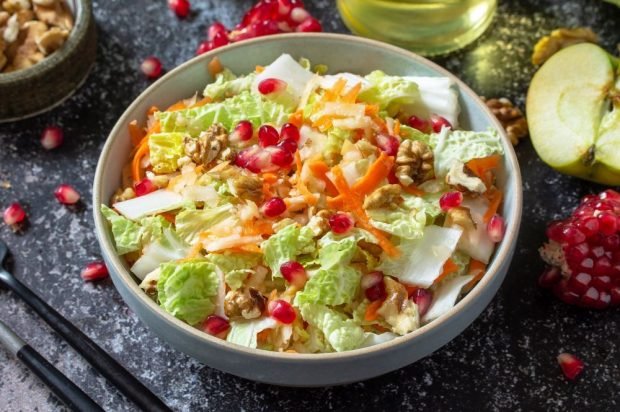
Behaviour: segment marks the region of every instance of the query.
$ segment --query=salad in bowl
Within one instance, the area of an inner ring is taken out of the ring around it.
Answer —
[[[377,70],[364,75],[348,73],[325,74],[329,68],[283,54],[272,63],[249,74],[234,73],[212,61],[216,81],[206,86],[201,96],[188,97],[167,108],[150,108],[146,125],[128,124],[134,149],[122,175],[122,185],[101,211],[108,223],[118,254],[123,256],[144,292],[169,314],[207,333],[239,345],[278,352],[319,353],[347,351],[395,339],[441,317],[482,278],[505,228],[499,212],[503,194],[494,184],[504,156],[499,134],[493,130],[478,132],[458,129],[459,97],[451,78],[395,76]]]

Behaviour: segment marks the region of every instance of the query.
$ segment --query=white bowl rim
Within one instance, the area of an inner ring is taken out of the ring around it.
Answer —
[[[440,66],[412,52],[378,41],[350,35],[331,33],[288,33],[251,39],[229,45],[195,57],[173,69],[142,92],[122,114],[107,138],[98,162],[93,187],[93,210],[96,234],[104,256],[119,277],[148,309],[163,318],[169,326],[184,334],[189,334],[224,351],[294,363],[303,363],[315,361],[336,361],[360,359],[383,352],[390,351],[398,346],[411,344],[415,339],[444,325],[461,310],[465,310],[477,299],[481,296],[498,272],[505,259],[509,258],[511,247],[516,242],[521,221],[522,205],[522,183],[518,160],[509,139],[500,123],[477,95],[464,83],[454,75]],[[101,188],[107,162],[114,138],[130,122],[129,115],[142,100],[146,99],[149,94],[175,75],[189,66],[201,62],[207,62],[222,52],[236,48],[252,47],[269,42],[277,42],[289,39],[306,39],[310,37],[328,41],[332,40],[353,42],[381,48],[400,55],[426,66],[456,82],[460,92],[468,95],[478,104],[500,135],[504,143],[505,155],[515,182],[514,206],[510,215],[505,217],[506,221],[512,222],[505,234],[486,273],[476,286],[449,311],[439,318],[416,330],[391,341],[363,348],[341,352],[307,354],[278,352],[249,348],[231,343],[207,334],[183,322],[165,311],[144,293],[130,274],[124,267],[106,228],[105,223],[99,211],[101,203]]]

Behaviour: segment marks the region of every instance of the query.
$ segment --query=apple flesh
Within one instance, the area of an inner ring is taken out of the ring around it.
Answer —
[[[531,139],[535,149],[543,161],[560,172],[599,183],[610,185],[620,185],[620,78],[616,79],[614,58],[598,46],[588,43],[583,43],[566,48],[553,55],[537,72],[531,82],[527,97],[526,110]]]

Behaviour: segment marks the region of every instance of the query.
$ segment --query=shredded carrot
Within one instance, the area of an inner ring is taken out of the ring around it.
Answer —
[[[138,126],[137,120],[133,120],[128,124],[128,128],[131,142],[134,147],[135,147],[139,146],[145,134],[144,130]]]
[[[347,82],[345,78],[339,78],[330,89],[326,90],[323,96],[323,101],[335,101],[341,94]]]
[[[261,190],[263,195],[265,199],[269,199],[273,196],[270,185],[266,182],[263,182]]]
[[[303,182],[301,176],[302,163],[299,151],[295,152],[296,176],[296,184],[297,188],[300,193],[304,198],[308,204],[312,205],[316,205],[318,201],[316,197],[311,193]]]
[[[371,119],[375,125],[379,128],[381,132],[387,132],[387,125],[384,119],[383,119],[377,115],[373,115],[372,114]]]
[[[356,192],[350,189],[339,166],[335,166],[332,170],[335,178],[334,184],[338,190],[340,194],[337,198],[342,203],[342,207],[350,212],[355,216],[358,225],[374,235],[379,245],[387,254],[394,257],[400,255],[400,251],[392,244],[382,231],[378,230],[370,223],[370,219],[367,215],[363,207],[363,198]]]
[[[270,328],[263,330],[257,334],[257,342],[260,343],[266,343],[268,340],[272,331],[272,329]]]
[[[444,264],[441,274],[435,279],[434,283],[436,284],[440,282],[450,275],[451,274],[457,271],[458,271],[459,268],[456,264],[452,259],[448,259]]]
[[[342,96],[342,102],[347,103],[355,103],[358,95],[361,90],[362,86],[362,82],[359,82],[346,93]]]
[[[419,288],[419,287],[402,283],[401,283],[406,289],[409,297],[411,297]]]
[[[151,116],[155,113],[159,111],[159,109],[155,106],[151,106],[147,111],[147,117],[150,116]]]
[[[293,124],[299,128],[303,125],[304,120],[303,109],[299,109],[290,115],[289,120],[289,122]]]
[[[486,195],[489,201],[489,206],[483,217],[484,223],[488,223],[491,219],[497,212],[500,205],[502,201],[503,196],[501,191],[495,188],[488,191]]]
[[[497,155],[494,155],[483,158],[473,159],[466,163],[467,168],[471,171],[484,182],[487,188],[491,187],[493,180],[493,171],[499,167],[501,159],[501,156]]]
[[[180,100],[175,103],[167,108],[166,111],[177,111],[182,110],[186,108],[186,105],[183,100]]]
[[[211,76],[215,77],[216,75],[224,70],[224,68],[219,58],[215,57],[208,63],[207,68]]]
[[[366,309],[364,317],[365,321],[369,321],[370,322],[376,320],[378,317],[378,311],[381,306],[382,306],[383,302],[382,300],[378,300],[371,302]]]
[[[362,197],[365,195],[372,193],[381,182],[386,179],[390,172],[394,163],[393,157],[389,156],[384,152],[381,152],[379,157],[369,168],[366,174],[353,185],[351,189]]]
[[[262,73],[265,69],[265,67],[264,66],[256,65],[255,67],[255,71],[258,73]]]
[[[468,275],[472,275],[475,277],[465,286],[465,290],[469,290],[475,286],[480,280],[484,275],[486,271],[486,264],[477,260],[472,259],[469,266]]]
[[[333,117],[329,115],[324,115],[326,116],[321,116],[320,118],[313,122],[312,126],[324,132],[325,131],[332,127],[333,121]]]
[[[148,154],[149,150],[148,144],[149,140],[149,136],[154,133],[159,133],[161,129],[161,125],[158,119],[147,132],[140,142],[140,143],[133,156],[131,165],[132,177],[134,182],[138,182],[142,179],[141,170],[141,162],[142,158]]]
[[[132,177],[134,182],[138,182],[142,179],[141,168],[141,162],[142,158],[148,154],[149,148],[148,143],[148,139],[143,139],[134,156],[132,162]]]
[[[270,185],[276,183],[278,179],[278,177],[276,174],[272,173],[264,173],[262,176],[264,182],[270,184]]]
[[[174,214],[167,212],[161,212],[163,213],[158,214],[169,222],[173,224],[175,224],[175,220],[176,218]]]
[[[209,97],[204,97],[204,98],[198,101],[189,107],[190,108],[194,108],[203,106],[212,102],[212,99]]]
[[[394,123],[393,130],[394,135],[396,136],[400,136],[401,129],[401,125],[399,120],[397,118]]]
[[[376,331],[380,333],[387,332],[389,331],[389,329],[382,326],[378,324],[373,325],[373,326]]]
[[[377,105],[366,105],[365,108],[365,115],[371,116],[376,115],[378,115],[379,111],[379,106]]]
[[[204,172],[204,166],[205,165],[201,164],[197,166],[194,171],[195,171],[196,174],[200,174]]]
[[[402,190],[409,194],[420,197],[425,195],[425,192],[414,185],[409,185],[411,186],[402,186]]]
[[[245,252],[262,254],[263,252],[258,245],[254,244],[247,244],[239,247],[239,250]]]
[[[314,176],[326,183],[326,193],[330,196],[334,196],[338,194],[338,192],[335,186],[327,176],[327,174],[330,170],[328,165],[323,161],[319,159],[315,159],[308,162],[309,167]]]

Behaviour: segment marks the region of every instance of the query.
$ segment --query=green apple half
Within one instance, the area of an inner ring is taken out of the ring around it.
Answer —
[[[553,55],[539,70],[533,78],[528,92],[526,108],[531,139],[535,149],[543,161],[560,172],[607,185],[620,185],[620,76],[615,75],[619,61],[598,46],[587,42],[566,48]]]

